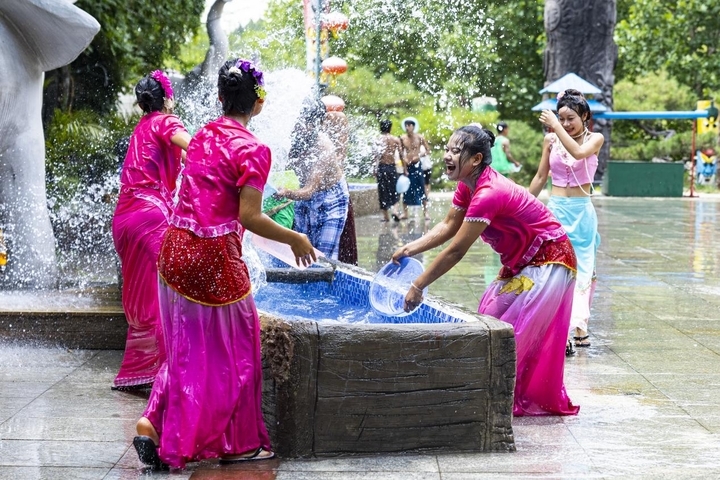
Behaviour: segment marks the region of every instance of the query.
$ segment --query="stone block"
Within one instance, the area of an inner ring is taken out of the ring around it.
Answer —
[[[263,409],[274,446],[281,456],[297,457],[404,452],[510,451],[515,449],[511,423],[515,368],[515,352],[512,328],[487,316],[476,322],[421,324],[333,324],[325,322],[286,322],[263,314],[263,357],[265,376]],[[292,348],[277,346],[278,330],[285,330],[284,339],[292,343]],[[272,355],[290,353],[289,362],[280,361]],[[269,348],[267,341],[276,338]]]

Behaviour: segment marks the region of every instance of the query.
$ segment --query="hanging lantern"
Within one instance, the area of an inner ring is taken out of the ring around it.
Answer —
[[[343,99],[335,95],[326,95],[321,98],[321,100],[326,107],[326,110],[329,112],[335,111],[336,112],[343,112],[345,105]]]
[[[322,61],[321,65],[323,73],[330,75],[334,77],[338,75],[346,72],[348,67],[346,61],[338,57],[334,57],[329,57]]]
[[[329,30],[333,34],[333,38],[337,38],[338,32],[346,30],[348,28],[349,22],[348,17],[343,14],[339,12],[330,12],[323,17],[322,24],[322,28]]]

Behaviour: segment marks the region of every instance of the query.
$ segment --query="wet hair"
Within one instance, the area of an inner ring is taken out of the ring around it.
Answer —
[[[495,135],[489,130],[485,128],[480,128],[474,125],[468,125],[455,130],[452,134],[459,136],[461,152],[460,155],[460,160],[463,161],[479,153],[483,154],[480,166],[480,174],[489,165],[492,163],[491,149],[495,142]]]
[[[573,89],[568,89],[561,93],[563,93],[557,102],[556,108],[558,112],[562,107],[566,107],[578,114],[584,121],[589,121],[592,115],[587,101],[580,91]]]
[[[416,126],[416,122],[412,120],[407,120],[404,122],[404,126],[405,124],[406,126],[410,124],[414,126],[414,127]]]
[[[302,156],[317,145],[319,130],[327,113],[326,106],[319,99],[313,98],[309,98],[304,101],[303,107],[291,135],[291,145],[289,153],[289,158],[298,158]]]
[[[498,123],[496,128],[499,133],[501,133],[508,128],[508,124],[506,122],[502,122],[502,121]]]
[[[161,84],[150,76],[145,76],[139,81],[135,87],[135,94],[138,105],[145,113],[149,113],[162,110],[164,105],[165,92]]]
[[[380,132],[383,133],[390,133],[392,128],[392,121],[388,120],[381,120],[380,123]]]
[[[258,82],[251,72],[247,72],[238,68],[234,68],[230,71],[231,68],[237,66],[238,58],[226,61],[219,70],[217,85],[219,97],[221,98],[222,108],[224,114],[239,114],[246,115],[252,113],[255,103],[259,98],[255,88]]]

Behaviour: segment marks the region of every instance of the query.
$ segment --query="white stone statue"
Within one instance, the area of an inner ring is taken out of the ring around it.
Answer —
[[[56,286],[57,277],[55,242],[47,207],[45,181],[45,147],[41,116],[44,72],[69,64],[88,46],[100,28],[99,23],[90,15],[73,5],[70,0],[0,0],[0,107],[0,225],[4,230],[9,252],[9,259],[5,271],[0,274],[0,285],[6,288],[43,288]]]

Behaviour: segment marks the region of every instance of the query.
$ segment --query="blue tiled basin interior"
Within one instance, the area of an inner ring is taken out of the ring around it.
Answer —
[[[440,323],[477,322],[477,319],[456,309],[449,312],[433,299],[428,299],[412,314],[401,317],[392,317],[379,314],[372,309],[369,299],[369,291],[372,278],[350,269],[337,268],[332,282],[317,281],[306,283],[288,283],[270,282],[259,290],[255,297],[258,309],[288,320],[308,320],[351,323]]]

